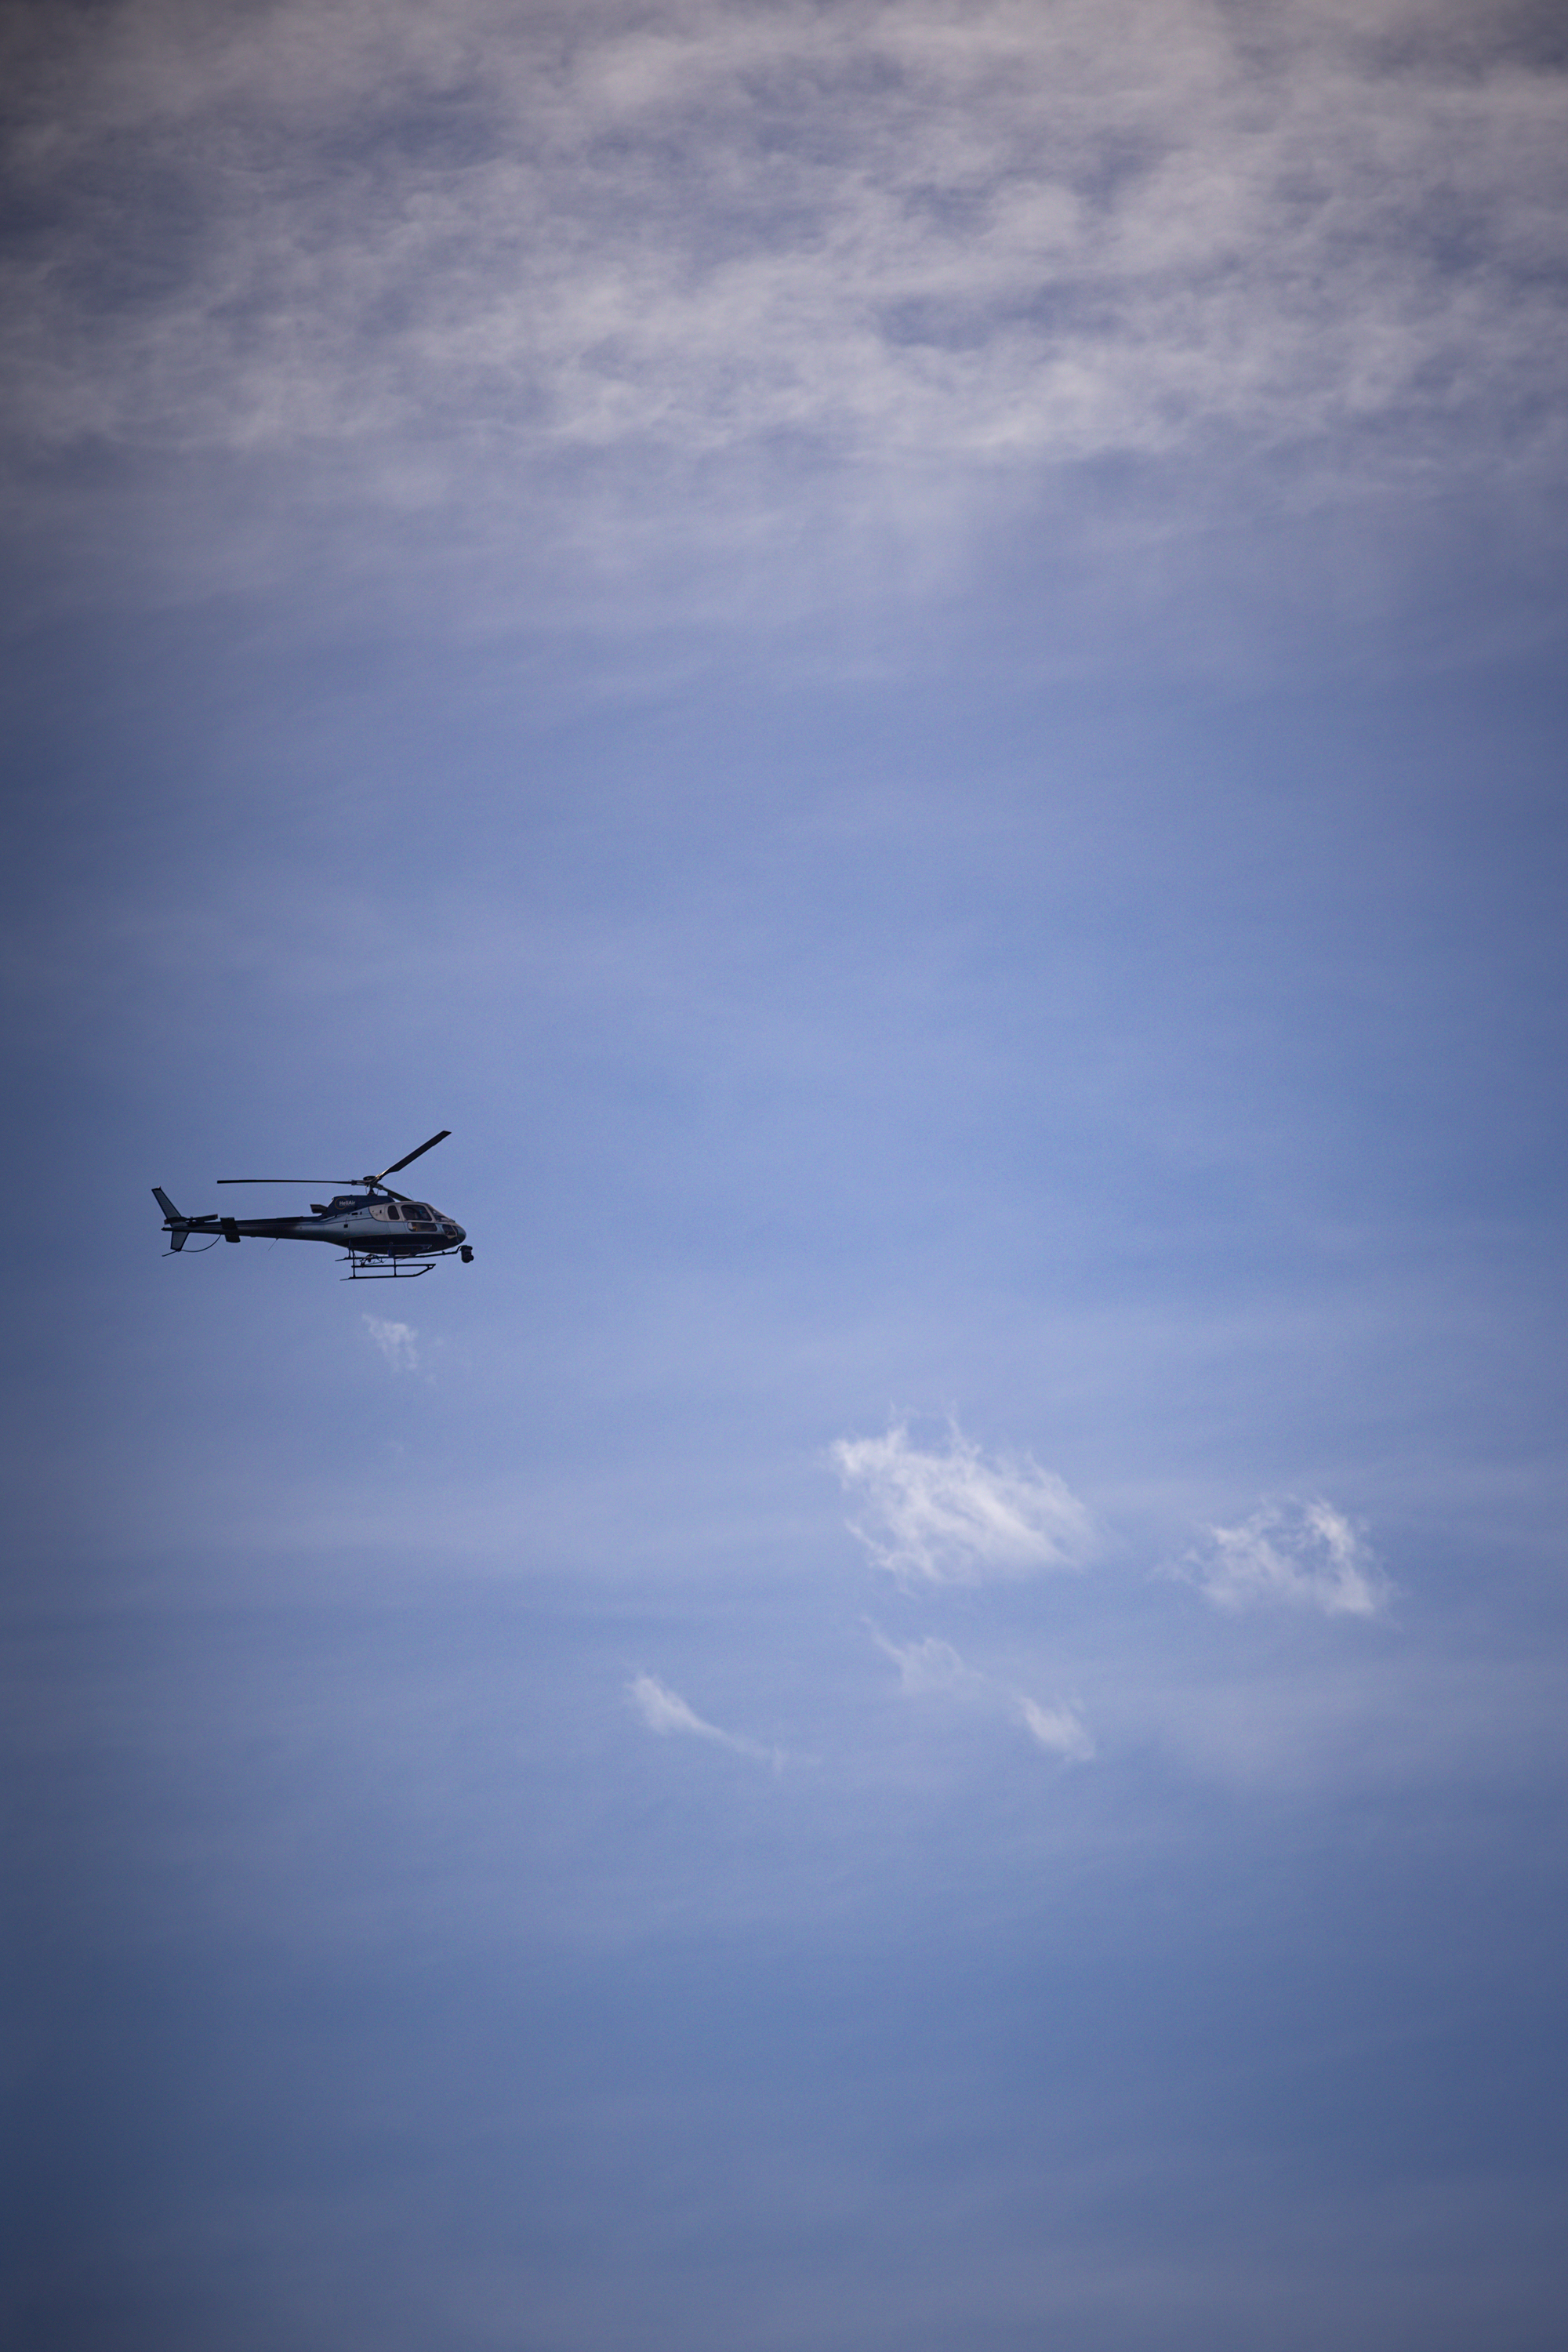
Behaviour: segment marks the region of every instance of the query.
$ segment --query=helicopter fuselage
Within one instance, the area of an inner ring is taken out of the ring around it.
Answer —
[[[219,1219],[219,1231],[232,1223],[242,1236],[326,1242],[364,1254],[428,1256],[458,1248],[467,1238],[464,1228],[429,1203],[392,1201],[364,1201],[342,1196],[326,1204],[312,1203],[310,1215],[268,1219]]]

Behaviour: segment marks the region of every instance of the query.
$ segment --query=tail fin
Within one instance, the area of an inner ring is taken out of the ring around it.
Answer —
[[[170,1229],[170,1249],[175,1253],[183,1249],[190,1230],[188,1222],[183,1219],[170,1198],[160,1187],[154,1186],[153,1192]]]

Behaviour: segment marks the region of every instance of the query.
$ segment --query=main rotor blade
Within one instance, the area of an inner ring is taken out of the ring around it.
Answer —
[[[220,1184],[275,1184],[296,1185],[351,1185],[358,1183],[363,1180],[312,1179],[307,1180],[257,1179],[214,1180]]]
[[[386,1176],[399,1171],[450,1135],[451,1130],[441,1130],[402,1159],[391,1164],[375,1178],[368,1181],[379,1182]]]

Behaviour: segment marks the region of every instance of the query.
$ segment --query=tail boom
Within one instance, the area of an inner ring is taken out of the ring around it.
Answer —
[[[210,1231],[219,1227],[220,1221],[211,1217],[191,1219],[183,1215],[162,1187],[153,1186],[153,1192],[164,1216],[171,1251],[176,1253],[183,1249],[192,1232]],[[238,1233],[226,1234],[226,1238],[238,1240]]]

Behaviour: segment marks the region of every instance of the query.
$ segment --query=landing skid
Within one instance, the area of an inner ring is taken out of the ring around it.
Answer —
[[[437,1262],[435,1256],[417,1260],[409,1257],[394,1257],[389,1260],[350,1251],[347,1261],[351,1267],[351,1273],[340,1280],[374,1279],[412,1279],[426,1274]]]

